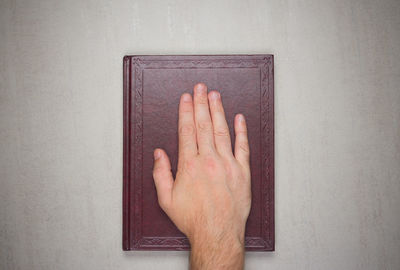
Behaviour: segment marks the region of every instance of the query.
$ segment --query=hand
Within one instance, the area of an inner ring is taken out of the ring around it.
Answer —
[[[178,168],[175,181],[172,176],[170,162],[166,153],[159,148],[154,151],[155,158],[153,175],[157,191],[158,200],[161,207],[181,231],[188,237],[191,244],[191,269],[239,269],[243,268],[244,237],[245,225],[250,211],[251,201],[249,154],[249,148],[246,123],[243,115],[237,114],[234,121],[235,137],[235,154],[232,153],[231,142],[220,94],[215,90],[207,94],[207,86],[199,82],[194,88],[194,100],[187,92],[181,96],[179,108],[179,153]]]

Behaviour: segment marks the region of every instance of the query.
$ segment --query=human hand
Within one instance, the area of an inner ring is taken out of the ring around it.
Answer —
[[[234,126],[235,132],[235,149],[233,155],[229,132],[220,95],[216,90],[207,94],[207,86],[199,82],[194,88],[194,99],[187,92],[181,96],[179,108],[179,151],[178,168],[175,181],[172,176],[170,161],[165,151],[157,148],[154,152],[154,166],[153,175],[157,191],[158,200],[161,207],[180,230],[188,237],[191,244],[191,269],[225,269],[239,269],[243,268],[244,237],[245,225],[250,211],[251,201],[249,154],[249,148],[246,123],[243,115],[239,114],[235,116]]]

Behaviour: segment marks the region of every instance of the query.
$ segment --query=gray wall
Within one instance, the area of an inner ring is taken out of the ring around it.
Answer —
[[[187,269],[187,252],[122,252],[121,247],[122,138],[122,57],[126,54],[184,54],[271,53],[275,54],[276,126],[276,253],[246,253],[246,269],[400,269],[400,2],[396,0],[372,1],[292,1],[123,1],[56,1],[52,0],[14,1],[0,0],[0,269]]]

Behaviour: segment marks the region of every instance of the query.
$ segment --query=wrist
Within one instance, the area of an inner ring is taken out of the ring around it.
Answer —
[[[202,228],[194,227],[198,230],[193,231],[186,235],[189,239],[191,246],[198,245],[202,245],[206,243],[211,246],[215,245],[218,246],[227,245],[235,247],[244,247],[244,242],[245,234],[244,236],[245,229],[243,225],[243,228],[239,227],[234,228],[234,227],[225,228],[221,229],[209,228]]]
[[[217,236],[215,235],[207,235],[203,234],[196,236],[190,237],[189,240],[190,244],[192,248],[203,247],[207,246],[209,248],[221,248],[226,247],[230,249],[236,249],[240,250],[244,248],[244,236],[239,235],[232,233],[227,232],[222,235]]]
[[[244,233],[239,234],[235,231],[225,231],[222,233],[218,234],[207,232],[198,232],[190,236],[189,239],[191,245],[190,264],[192,270],[199,269],[243,269],[244,257]]]

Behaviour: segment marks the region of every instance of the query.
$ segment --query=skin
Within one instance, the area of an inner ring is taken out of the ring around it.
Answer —
[[[191,244],[190,269],[243,269],[244,259],[244,237],[245,225],[250,211],[251,201],[249,154],[249,148],[246,123],[243,115],[239,114],[235,116],[234,126],[235,132],[235,149],[232,153],[231,141],[220,94],[215,90],[208,93],[206,84],[200,83],[195,85],[193,97],[187,93],[181,96],[179,107],[179,153],[178,168],[175,181],[172,176],[170,161],[164,150],[160,149],[154,149],[154,166],[153,175],[156,187],[159,204],[174,223],[188,238]]]

